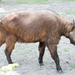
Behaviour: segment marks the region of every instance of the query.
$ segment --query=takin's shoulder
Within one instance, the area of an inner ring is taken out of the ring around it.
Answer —
[[[15,13],[11,13],[6,15],[1,19],[2,23],[5,23],[10,22],[18,18],[18,15]]]

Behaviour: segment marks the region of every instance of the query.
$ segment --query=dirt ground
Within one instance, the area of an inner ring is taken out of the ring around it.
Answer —
[[[12,57],[11,55],[13,62],[15,62],[19,64],[19,66],[14,70],[12,70],[8,72],[0,72],[0,75],[75,75],[75,46],[72,44],[70,44],[70,40],[66,38],[63,36],[62,36],[60,41],[58,45],[58,52],[60,60],[60,64],[63,70],[63,73],[61,74],[57,73],[55,64],[52,58],[51,57],[49,52],[47,48],[45,49],[46,51],[45,50],[44,61],[44,65],[42,66],[39,65],[38,60],[39,53],[38,51],[38,47],[39,43],[30,43],[32,44],[26,43],[28,44],[24,43],[17,43],[15,44],[15,48],[12,53]],[[13,12],[14,11],[29,10],[50,10],[50,9],[55,11],[60,14],[66,17],[68,17],[72,19],[73,17],[74,19],[75,9],[75,2],[68,2],[60,3],[59,2],[55,3],[46,5],[45,4],[41,5],[42,4],[38,5],[39,4],[35,5],[24,4],[12,5],[8,5],[0,4],[0,17],[1,17],[7,13]],[[0,67],[8,65],[4,52],[4,50],[6,46],[6,44],[5,44],[1,46],[0,49]]]

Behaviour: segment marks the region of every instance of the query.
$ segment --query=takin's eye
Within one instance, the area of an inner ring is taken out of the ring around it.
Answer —
[[[73,25],[73,23],[70,24]]]

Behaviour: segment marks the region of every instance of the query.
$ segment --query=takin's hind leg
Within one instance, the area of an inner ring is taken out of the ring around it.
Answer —
[[[39,64],[42,65],[43,65],[43,57],[45,50],[45,43],[44,42],[40,42],[39,45]]]
[[[60,72],[62,72],[62,67],[61,69],[59,58],[57,52],[57,45],[55,44],[50,44],[48,40],[47,45],[47,46],[50,52],[51,56],[55,62],[57,71]]]

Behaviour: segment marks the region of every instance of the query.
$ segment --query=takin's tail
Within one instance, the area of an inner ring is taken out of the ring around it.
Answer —
[[[0,19],[0,27],[2,25],[2,21]]]

